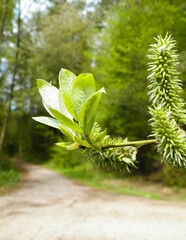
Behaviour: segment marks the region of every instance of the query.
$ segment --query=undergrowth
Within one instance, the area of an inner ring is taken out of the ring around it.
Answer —
[[[154,180],[147,177],[127,175],[123,176],[122,174],[114,173],[112,172],[102,171],[95,165],[89,162],[86,162],[80,165],[77,165],[72,167],[64,168],[55,161],[52,160],[45,163],[44,162],[44,166],[72,179],[77,180],[93,188],[100,190],[107,191],[112,193],[143,197],[146,198],[159,200],[163,200],[186,201],[186,194],[185,189],[180,188],[177,184],[172,187],[167,187],[162,183],[156,183],[149,180]]]
[[[9,157],[5,156],[3,156],[0,167],[0,194],[2,190],[2,189],[16,186],[19,183],[20,179],[20,173],[16,165]]]

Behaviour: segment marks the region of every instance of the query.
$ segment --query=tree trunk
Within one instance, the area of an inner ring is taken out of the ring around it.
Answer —
[[[4,4],[3,8],[4,7],[3,15],[0,29],[0,65],[1,67],[1,63],[3,54],[3,49],[4,37],[4,33],[6,22],[7,15],[8,11],[8,6],[9,0],[5,0]]]
[[[18,69],[19,57],[20,45],[21,37],[20,39],[21,31],[21,0],[18,0],[18,19],[17,23],[18,29],[17,37],[16,48],[15,60],[13,73],[12,78],[11,86],[10,88],[10,92],[9,96],[7,109],[6,114],[4,119],[2,128],[0,138],[0,160],[1,162],[1,157],[3,145],[7,128],[7,126],[9,118],[11,112],[11,108],[14,92],[14,88],[15,84],[16,76]]]

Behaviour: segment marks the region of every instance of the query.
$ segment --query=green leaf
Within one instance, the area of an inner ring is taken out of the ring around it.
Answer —
[[[77,118],[77,116],[75,111],[72,105],[70,98],[68,97],[68,93],[66,94],[65,92],[64,94],[61,88],[59,90],[59,99],[60,111],[64,113],[68,118],[72,119],[74,117],[76,120]]]
[[[56,119],[64,125],[80,133],[81,134],[83,133],[83,129],[76,123],[74,122],[63,114],[58,111],[55,109],[49,107],[50,112],[53,114]]]
[[[49,110],[48,107],[52,107],[53,109],[60,110],[59,103],[59,93],[58,89],[50,84],[44,80],[40,79],[36,80],[36,81],[38,88],[39,91],[43,101],[43,104],[47,111],[53,116]]]
[[[58,146],[61,147],[66,148],[72,144],[74,142],[61,142],[59,143],[54,143]]]
[[[86,74],[80,74],[75,80],[72,88],[71,99],[73,106],[76,111],[76,114],[79,115],[80,110],[85,101],[95,92],[95,82],[94,78],[92,74],[88,74],[84,73]]]
[[[107,129],[106,129],[98,135],[95,141],[96,143],[100,143],[105,137],[107,133]]]
[[[60,129],[60,122],[57,120],[50,117],[35,117],[31,118],[34,119],[36,121],[49,126],[52,127],[59,129]]]
[[[68,118],[73,119],[72,115],[70,114],[65,104],[64,99],[63,93],[60,87],[59,92],[59,102],[60,112],[64,113],[64,116],[65,114]]]
[[[59,83],[60,87],[63,91],[64,92],[69,92],[69,91],[71,92],[74,81],[76,79],[76,75],[70,71],[66,69],[62,68],[59,73]]]
[[[69,139],[73,141],[75,140],[74,137],[72,130],[65,126],[61,124],[59,126],[60,131]]]
[[[89,134],[93,126],[94,122],[95,114],[101,97],[102,93],[105,93],[105,89],[103,88],[97,92],[91,95],[86,101],[83,105],[80,111],[79,117],[79,121],[82,126],[86,129]]]
[[[77,136],[75,136],[76,143],[77,141],[79,144],[88,148],[92,147],[91,146],[88,142],[84,140]]]
[[[71,145],[67,146],[67,149],[70,150],[75,150],[79,148],[79,144],[76,142],[72,143]]]
[[[74,82],[76,78],[76,75],[68,70],[62,68],[59,74],[59,86],[60,84],[59,95],[60,107],[63,108],[65,103],[66,108],[71,115],[76,119],[78,119],[76,112],[73,106],[70,98],[72,90],[72,87]]]

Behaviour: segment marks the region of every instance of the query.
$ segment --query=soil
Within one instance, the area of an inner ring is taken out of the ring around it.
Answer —
[[[0,240],[150,240],[186,240],[186,202],[172,202],[146,199],[138,197],[125,196],[94,190],[75,181],[66,178],[50,170],[37,166],[25,163],[21,163],[26,173],[21,185],[18,189],[0,197]]]

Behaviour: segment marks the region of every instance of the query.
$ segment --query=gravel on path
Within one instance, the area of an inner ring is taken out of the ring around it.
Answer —
[[[186,203],[160,201],[120,195],[94,190],[88,187],[66,178],[50,170],[37,166],[24,163],[24,167],[28,171],[28,175],[19,189],[0,197],[0,240],[186,240]]]

